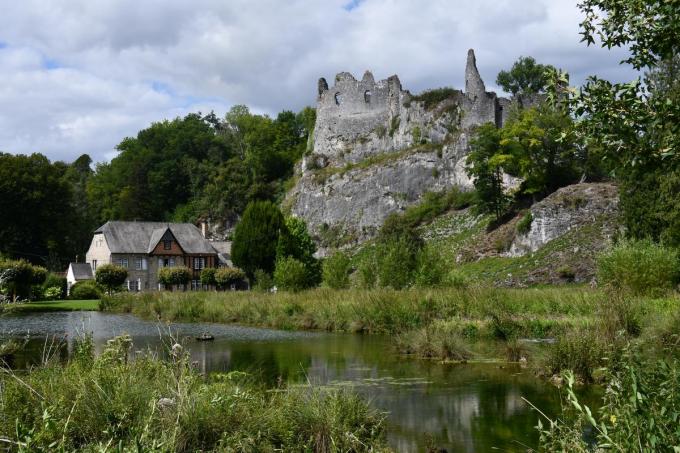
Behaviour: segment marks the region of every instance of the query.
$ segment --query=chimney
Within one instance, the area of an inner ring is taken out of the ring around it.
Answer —
[[[205,221],[202,221],[201,224],[201,232],[204,238],[208,237],[207,236],[207,225]]]

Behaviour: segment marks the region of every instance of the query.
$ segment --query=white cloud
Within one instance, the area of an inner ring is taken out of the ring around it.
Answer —
[[[56,2],[2,0],[0,21],[0,150],[18,153],[42,152],[53,159],[72,160],[82,153],[90,153],[96,161],[112,158],[117,142],[156,121],[199,110],[223,115],[232,104],[245,103],[256,111],[274,114],[283,109],[297,109],[314,103],[317,78],[323,76],[331,80],[335,73],[347,70],[359,76],[368,68],[380,79],[398,73],[404,86],[414,92],[442,85],[462,86],[466,50],[475,47],[480,70],[490,90],[499,69],[508,68],[519,55],[528,55],[571,71],[573,82],[578,83],[591,73],[621,81],[634,77],[633,72],[617,64],[626,53],[585,47],[578,34],[579,12],[570,0],[491,0],[469,1],[431,0],[426,2],[414,0],[287,0],[198,0],[190,3],[178,0],[115,0],[105,1],[77,0]]]

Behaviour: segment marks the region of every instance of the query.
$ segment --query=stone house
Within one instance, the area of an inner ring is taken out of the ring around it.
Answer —
[[[200,282],[200,274],[203,269],[209,267],[218,267],[220,263],[218,252],[195,225],[188,223],[147,222],[127,221],[110,221],[95,230],[90,247],[86,255],[86,263],[90,265],[93,273],[100,265],[111,263],[125,267],[128,271],[128,279],[125,284],[128,290],[135,291],[162,289],[158,281],[158,272],[161,267],[186,266],[192,271],[192,278],[188,289],[195,290],[203,289]]]

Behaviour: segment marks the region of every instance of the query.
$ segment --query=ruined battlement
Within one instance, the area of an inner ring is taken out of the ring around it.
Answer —
[[[416,144],[408,135],[417,129],[425,140],[431,143],[438,143],[445,139],[445,129],[451,130],[452,125],[444,123],[458,122],[454,126],[463,130],[491,121],[500,126],[504,119],[509,101],[487,91],[476,65],[475,53],[472,49],[468,51],[465,73],[465,90],[445,101],[448,112],[459,111],[455,118],[442,118],[441,114],[426,110],[409,91],[403,89],[397,75],[376,82],[371,71],[366,71],[360,81],[346,71],[336,75],[331,87],[324,77],[318,80],[317,118],[314,136],[314,155],[323,157],[326,161],[340,163],[357,161],[375,152],[387,152],[401,149]]]

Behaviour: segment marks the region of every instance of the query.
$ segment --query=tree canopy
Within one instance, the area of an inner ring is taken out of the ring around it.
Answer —
[[[496,83],[506,91],[514,95],[521,94],[534,94],[544,91],[548,83],[548,78],[547,74],[550,69],[555,69],[550,65],[545,65],[537,63],[533,57],[520,57],[513,65],[509,71],[501,70],[497,76]]]

